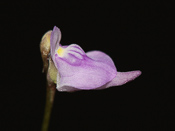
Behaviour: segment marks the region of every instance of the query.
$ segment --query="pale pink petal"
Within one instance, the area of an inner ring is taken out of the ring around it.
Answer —
[[[55,51],[59,45],[61,38],[61,33],[60,29],[55,26],[54,27],[52,32],[51,33],[50,44],[51,48],[50,46],[51,50],[51,56],[54,57]]]

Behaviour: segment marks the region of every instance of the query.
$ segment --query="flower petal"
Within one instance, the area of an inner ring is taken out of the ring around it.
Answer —
[[[60,29],[55,26],[54,25],[53,31],[51,33],[50,43],[51,47],[51,56],[53,57],[55,53],[55,51],[59,45],[61,38],[61,33]]]
[[[117,71],[113,63],[111,58],[104,53],[100,52],[89,52],[88,55],[84,54],[81,48],[78,48],[77,47],[75,51],[74,48],[70,48],[71,45],[64,49],[65,51],[64,55],[60,58],[58,54],[55,54],[55,63],[58,70],[60,74],[60,79],[58,84],[57,82],[57,89],[61,91],[62,90],[63,91],[65,87],[71,87],[83,90],[88,90],[97,88],[109,82],[116,76],[117,72]],[[66,53],[67,49],[71,49],[71,51],[75,53],[75,52],[79,54],[75,55],[69,52],[70,50],[67,51],[70,53]],[[78,45],[75,46],[75,43],[74,46],[79,47]],[[95,57],[96,54],[100,54],[96,56]],[[103,58],[104,59],[99,59],[99,58]],[[81,55],[81,57],[79,56],[78,55]],[[78,52],[77,49],[79,50]],[[69,90],[71,89],[66,89]]]
[[[137,71],[122,72],[117,72],[117,74],[115,78],[113,80],[106,84],[98,88],[99,89],[103,89],[108,88],[114,86],[120,86],[127,83],[128,82],[133,80],[139,76],[141,75],[141,71],[137,70]]]
[[[103,52],[99,51],[90,51],[85,54],[92,59],[97,60],[95,61],[100,61],[106,63],[113,68],[117,69],[116,68],[115,65],[113,61],[108,55]]]

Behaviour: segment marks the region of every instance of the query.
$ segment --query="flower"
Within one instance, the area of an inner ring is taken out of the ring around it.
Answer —
[[[91,90],[95,89],[96,90],[108,88],[114,86],[119,86],[124,84],[132,80],[133,80],[140,75],[141,75],[141,71],[137,70],[137,71],[122,72],[118,72],[116,68],[112,59],[106,54],[100,51],[90,51],[86,53],[84,51],[80,46],[76,44],[72,44],[67,46],[62,46],[60,43],[61,37],[61,33],[60,29],[55,26],[52,32],[51,31],[50,42],[50,49],[51,57],[56,68],[55,68],[57,73],[56,77],[54,81],[55,82],[57,86],[56,87],[58,91],[64,91],[69,92],[81,90]]]

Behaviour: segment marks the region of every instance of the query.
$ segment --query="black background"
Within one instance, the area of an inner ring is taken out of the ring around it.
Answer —
[[[61,43],[64,45],[75,43],[79,44],[85,51],[96,50],[100,50],[110,55],[119,71],[141,70],[142,74],[139,78],[125,85],[104,90],[98,91],[83,91],[72,93],[68,93],[56,92],[49,130],[51,131],[78,130],[105,130],[103,131],[125,130],[142,131],[147,130],[151,131],[160,130],[175,130],[175,113],[174,102],[175,88],[171,85],[173,74],[173,50],[174,36],[173,5],[172,3],[156,1],[144,2],[128,2],[122,0],[114,2],[90,2],[86,1],[72,2],[65,1],[49,2],[22,2],[16,3],[1,2],[1,52],[2,66],[0,95],[1,101],[0,109],[2,109],[0,119],[0,129],[6,131],[16,130],[21,131],[36,131],[40,130],[44,111],[45,99],[45,77],[42,73],[42,62],[40,54],[39,45],[42,36],[47,30],[52,30],[55,25],[61,29],[62,33],[62,38]]]

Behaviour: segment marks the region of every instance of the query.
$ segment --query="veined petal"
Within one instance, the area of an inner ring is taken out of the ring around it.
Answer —
[[[60,74],[60,80],[57,87],[58,90],[64,90],[63,87],[72,87],[80,90],[88,90],[97,88],[109,82],[116,76],[117,72],[115,67],[110,57],[108,56],[104,53],[98,51],[90,52],[86,55],[82,49],[77,47],[75,51],[74,48],[71,48],[72,53],[73,52],[77,52],[81,57],[81,59],[75,55],[71,56],[73,55],[66,52],[70,48],[69,46],[63,50],[65,50],[65,53],[61,58],[57,53],[55,56],[55,63],[58,70]],[[79,46],[74,44],[74,46],[79,47]],[[99,58],[105,58],[100,60]]]

